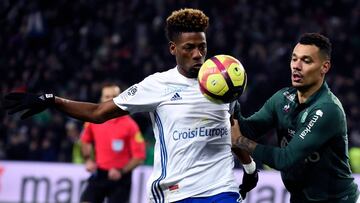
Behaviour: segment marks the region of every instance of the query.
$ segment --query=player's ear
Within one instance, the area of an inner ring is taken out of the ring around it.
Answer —
[[[324,62],[321,68],[321,74],[323,74],[323,75],[327,73],[329,70],[331,66],[330,60],[329,62],[328,60]]]
[[[175,55],[176,51],[176,44],[172,41],[170,41],[169,44],[169,50],[171,54],[171,55]]]

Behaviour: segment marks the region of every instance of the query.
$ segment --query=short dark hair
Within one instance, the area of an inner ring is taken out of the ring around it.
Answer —
[[[188,8],[184,8],[179,10],[173,11],[171,15],[166,19],[166,29],[165,27],[166,37],[167,37],[169,41],[174,41],[174,40],[180,33],[185,32],[206,32],[207,29],[209,24],[209,19],[201,10]]]
[[[320,51],[327,59],[331,59],[332,46],[330,41],[328,38],[321,34],[317,33],[306,33],[302,35],[301,36],[298,42],[301,44],[308,45],[314,45],[318,47]]]

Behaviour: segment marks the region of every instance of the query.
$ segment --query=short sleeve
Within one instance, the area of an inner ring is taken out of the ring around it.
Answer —
[[[146,78],[141,82],[130,87],[124,91],[119,95],[113,99],[115,104],[122,109],[131,113],[144,112],[149,112],[154,111],[159,104],[162,100],[162,86],[161,79],[155,75],[151,75]]]

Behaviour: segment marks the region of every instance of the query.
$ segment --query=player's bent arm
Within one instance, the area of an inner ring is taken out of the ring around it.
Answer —
[[[255,150],[255,149],[258,144],[254,141],[241,135],[239,137],[238,136],[234,145],[235,146],[240,149],[244,150],[249,153],[252,154]]]
[[[238,158],[242,164],[244,171],[245,171],[242,178],[242,183],[239,187],[239,192],[242,198],[245,199],[246,197],[247,192],[251,191],[252,189],[256,187],[258,180],[258,173],[256,169],[256,164],[253,160],[248,152],[242,149],[238,148],[234,146],[232,149],[233,152]],[[231,134],[232,142],[233,146],[236,142],[236,139],[240,137],[241,135],[240,129],[237,120],[232,119],[231,124],[232,122]]]
[[[282,148],[259,145],[256,148],[254,152],[254,156],[266,164],[275,169],[282,170],[286,170],[294,166],[294,163],[304,160],[307,157],[316,152],[320,148],[332,139],[342,136],[346,133],[346,123],[344,113],[339,107],[334,104],[321,104],[323,105],[310,111],[303,126],[297,130],[293,137],[287,146]]]
[[[129,114],[128,112],[123,110],[116,105],[112,100],[106,102],[98,103],[94,103],[74,101],[59,97],[55,97],[55,108],[63,112],[72,117],[80,120],[89,122],[94,123],[102,123],[113,118]]]
[[[232,119],[232,123],[231,132],[232,143],[233,147],[232,146],[232,151],[238,158],[242,164],[244,169],[247,174],[253,174],[256,170],[256,165],[252,158],[251,157],[249,152],[243,149],[239,148],[236,147],[236,141],[239,137],[243,137],[241,134],[240,128],[236,119]]]
[[[231,133],[232,149],[233,152],[238,158],[242,164],[249,164],[253,161],[252,160],[248,152],[242,149],[235,147],[236,145],[236,141],[241,135],[241,134],[238,122],[236,119],[231,119],[232,126],[231,127]]]
[[[297,132],[287,146],[282,148],[262,145],[243,137],[239,137],[236,146],[249,152],[258,160],[277,170],[285,171],[294,166],[294,163],[303,160],[308,156],[315,152],[323,145],[335,136],[340,136],[345,133],[345,127],[338,127],[341,126],[346,126],[345,119],[342,111],[340,108],[333,105],[327,105],[329,106],[324,106],[320,109],[315,109],[309,113],[308,118],[303,127],[297,130]]]
[[[266,101],[259,111],[256,112],[249,117],[245,118],[241,113],[240,105],[237,106],[237,111],[235,111],[235,119],[237,119],[239,123],[239,125],[241,129],[242,135],[253,140],[257,140],[259,138],[271,129],[277,125],[275,125],[276,121],[276,109],[279,107],[276,107],[277,102],[279,97],[281,98],[283,94],[282,91],[279,91],[276,93],[270,98]]]

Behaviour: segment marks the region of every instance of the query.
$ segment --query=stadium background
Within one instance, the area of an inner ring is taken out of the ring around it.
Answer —
[[[277,89],[290,85],[289,66],[290,53],[296,39],[304,32],[320,32],[326,34],[333,43],[332,67],[327,77],[328,84],[342,102],[348,118],[349,148],[360,150],[360,107],[359,103],[360,71],[360,0],[326,0],[322,1],[298,0],[261,1],[239,0],[220,1],[210,0],[196,1],[152,0],[60,0],[56,1],[36,0],[0,0],[0,97],[11,91],[27,91],[37,93],[53,92],[57,95],[76,100],[97,102],[99,96],[101,85],[105,80],[119,83],[123,88],[140,81],[149,74],[169,69],[175,65],[175,61],[169,53],[164,31],[164,19],[175,9],[190,7],[203,9],[210,18],[210,27],[208,33],[208,56],[219,54],[231,54],[242,62],[248,73],[248,89],[241,99],[243,114],[249,115],[258,109]],[[79,159],[77,139],[82,128],[82,123],[53,110],[49,110],[24,121],[20,121],[18,116],[8,116],[1,108],[0,113],[0,160],[10,160],[79,163]],[[137,114],[132,116],[137,120],[148,143],[148,153],[147,166],[152,164],[152,148],[154,140],[147,114]],[[266,136],[263,141],[275,143],[274,136]]]

